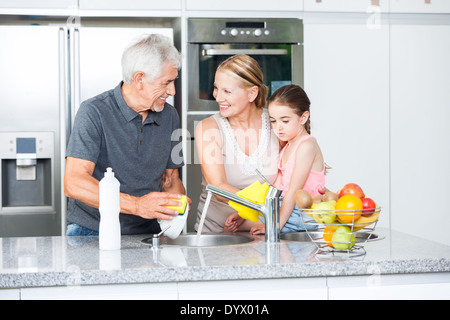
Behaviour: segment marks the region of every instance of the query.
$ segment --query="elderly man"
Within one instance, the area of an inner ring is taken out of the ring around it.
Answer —
[[[185,189],[179,177],[178,169],[184,165],[180,152],[172,152],[181,141],[172,138],[172,133],[179,128],[179,117],[175,108],[165,102],[168,97],[175,95],[174,82],[177,78],[181,63],[181,56],[168,37],[160,35],[149,35],[135,43],[125,50],[122,57],[123,81],[114,89],[99,95],[82,103],[76,117],[66,154],[65,193],[69,198],[66,235],[98,235],[100,215],[99,210],[99,182],[103,177],[107,167],[112,167],[121,185],[120,203],[121,209],[120,220],[122,234],[157,233],[161,230],[156,219],[171,220],[178,212],[164,206],[180,204],[173,199],[178,199],[185,193]]]

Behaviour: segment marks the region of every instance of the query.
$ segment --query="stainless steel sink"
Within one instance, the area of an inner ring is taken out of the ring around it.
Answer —
[[[197,234],[183,234],[175,239],[171,239],[167,237],[163,236],[160,239],[160,243],[161,247],[168,246],[195,247],[207,247],[226,246],[244,244],[250,243],[255,241],[255,239],[251,237],[238,234],[207,234],[201,235],[197,240]],[[151,245],[152,243],[152,238],[149,238],[142,240],[143,243]]]
[[[307,232],[295,232],[293,233],[285,233],[280,235],[280,239],[283,240],[287,241],[304,242],[312,242],[311,238],[308,234]],[[315,232],[310,232],[314,240],[316,235]],[[322,237],[317,234],[318,238],[320,237]]]
[[[313,242],[311,241],[323,242],[323,233],[321,232],[309,231],[311,232],[301,232],[289,233],[281,234],[280,239],[282,240],[300,242]],[[377,241],[385,238],[372,233],[364,232],[356,232],[355,235],[357,244],[368,241]]]

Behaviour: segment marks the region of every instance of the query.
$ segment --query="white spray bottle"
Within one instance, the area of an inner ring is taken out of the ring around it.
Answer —
[[[100,250],[120,250],[121,246],[121,231],[119,218],[120,210],[120,183],[115,177],[112,168],[107,168],[107,173],[106,171],[104,177],[99,184],[99,206],[100,216],[99,239],[99,246]]]

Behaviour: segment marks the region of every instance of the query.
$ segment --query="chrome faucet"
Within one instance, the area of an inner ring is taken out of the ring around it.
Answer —
[[[269,184],[270,186],[265,199],[265,203],[261,205],[252,202],[237,195],[236,194],[211,185],[206,186],[206,190],[218,196],[237,203],[262,213],[265,219],[265,239],[266,243],[280,243],[280,203],[279,201],[282,191],[277,189]]]

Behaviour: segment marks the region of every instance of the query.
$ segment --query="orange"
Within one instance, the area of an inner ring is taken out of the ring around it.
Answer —
[[[333,235],[335,232],[336,228],[332,228],[328,226],[324,229],[323,236],[323,237],[325,241],[328,246],[333,247],[332,243],[332,239]]]
[[[340,197],[336,204],[336,209],[338,214],[338,218],[345,223],[353,223],[361,217],[363,206],[362,200],[356,196],[352,195],[346,195],[341,197]]]

